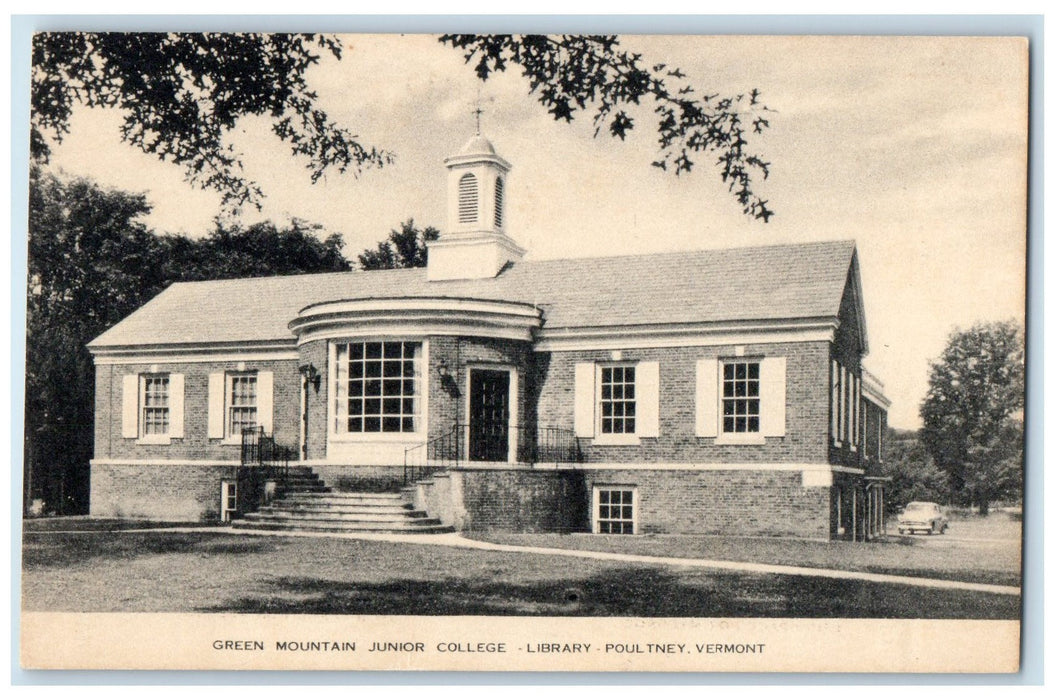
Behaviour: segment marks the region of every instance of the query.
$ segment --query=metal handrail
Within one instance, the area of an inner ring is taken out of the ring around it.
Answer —
[[[449,430],[429,441],[404,449],[404,483],[409,484],[428,477],[437,472],[479,459],[478,455],[485,454],[492,449],[502,450],[502,445],[488,443],[496,434],[505,440],[507,446],[515,436],[516,453],[514,461],[523,464],[551,463],[556,464],[573,464],[585,462],[585,456],[579,440],[572,429],[547,426],[502,424],[497,431],[482,430],[474,433],[466,423],[455,423]],[[506,457],[494,461],[507,461]]]
[[[427,478],[436,472],[458,465],[463,456],[462,445],[462,437],[464,433],[464,425],[454,424],[448,431],[425,443],[406,448],[404,452],[404,485],[409,484]]]
[[[289,463],[295,459],[295,449],[277,444],[273,435],[267,435],[261,425],[255,428],[246,428],[242,430],[241,455],[241,463],[242,467],[259,468],[268,478],[285,479],[289,476]]]
[[[290,462],[296,459],[296,449],[277,444],[273,435],[267,435],[262,427],[243,429],[242,434],[240,462],[237,483],[238,514],[242,514],[254,511],[267,503],[266,482],[275,481],[283,488],[288,482],[290,474]]]

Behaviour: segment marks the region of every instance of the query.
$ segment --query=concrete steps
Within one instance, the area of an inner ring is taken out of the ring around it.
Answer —
[[[394,533],[413,534],[454,532],[453,528],[442,524],[422,511],[416,511],[398,494],[383,493],[313,492],[290,493],[253,513],[247,513],[242,519],[232,522],[235,528],[244,529],[294,531]]]
[[[327,493],[332,490],[324,484],[310,467],[289,467],[285,478],[280,481],[279,495],[292,495],[298,493]]]

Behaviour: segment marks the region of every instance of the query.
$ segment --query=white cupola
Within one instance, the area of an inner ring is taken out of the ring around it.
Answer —
[[[505,206],[508,175],[511,165],[498,155],[488,139],[476,133],[457,154],[444,160],[448,173],[448,204],[447,231],[428,246],[428,279],[432,281],[493,278],[508,262],[520,260],[525,252],[505,232],[506,219]]]

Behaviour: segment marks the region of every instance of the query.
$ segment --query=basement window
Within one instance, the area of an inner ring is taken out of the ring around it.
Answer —
[[[594,487],[593,528],[594,534],[635,534],[636,528],[637,489],[633,487],[619,486]]]

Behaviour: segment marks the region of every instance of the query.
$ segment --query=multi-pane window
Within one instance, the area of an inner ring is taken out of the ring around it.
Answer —
[[[760,361],[727,361],[723,363],[722,398],[722,425],[724,433],[756,433],[760,431]]]
[[[420,343],[396,342],[358,342],[338,345],[336,349],[336,422],[335,429],[337,433],[403,433],[415,431],[418,416],[416,394],[416,360],[420,347]]]
[[[169,375],[143,375],[142,380],[142,399],[140,403],[142,410],[140,424],[142,428],[142,435],[168,435],[170,423]]]
[[[600,423],[601,434],[635,434],[636,424],[635,366],[606,366],[601,368]]]
[[[238,509],[237,486],[237,482],[225,480],[221,482],[221,520],[225,522],[229,522]]]
[[[634,490],[625,488],[598,488],[595,493],[597,501],[596,532],[603,534],[634,534],[634,511],[635,505]]]
[[[227,400],[228,426],[228,434],[232,436],[241,436],[243,429],[257,428],[257,374],[233,374],[228,376]]]

